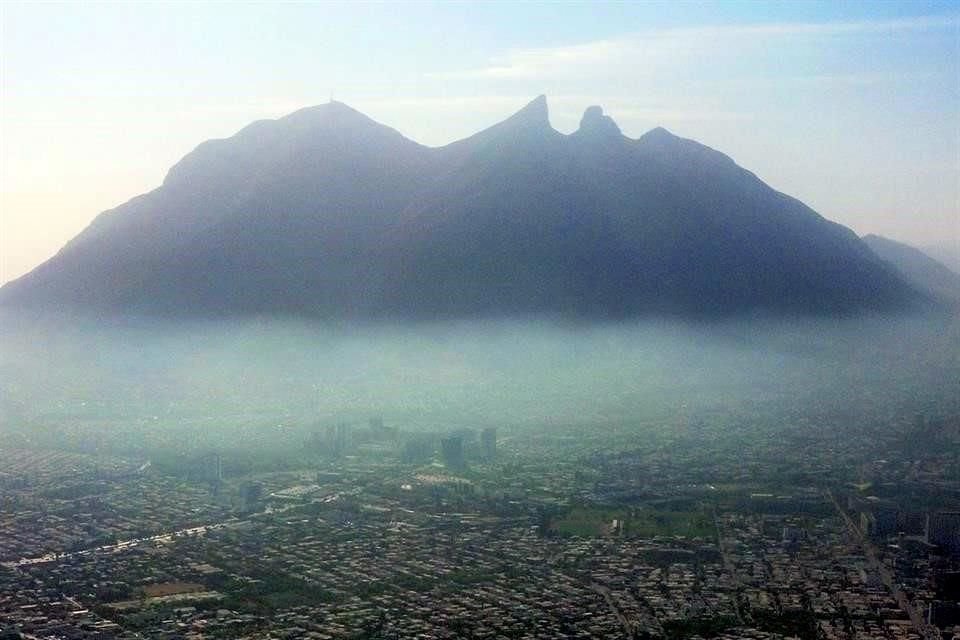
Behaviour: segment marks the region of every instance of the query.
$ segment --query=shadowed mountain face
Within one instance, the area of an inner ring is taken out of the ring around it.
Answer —
[[[910,284],[922,291],[955,307],[960,308],[960,276],[919,249],[878,235],[866,235],[862,239],[879,257],[893,265]]]
[[[627,138],[599,107],[588,108],[577,132],[564,136],[550,127],[545,98],[539,97],[507,120],[471,137],[440,148],[426,148],[338,102],[301,110],[278,120],[255,122],[229,139],[206,141],[172,168],[162,186],[101,215],[51,260],[0,290],[0,304],[171,315],[305,314],[326,317],[469,317],[533,312],[608,318],[660,313],[707,317],[751,311],[822,314],[910,308],[926,300],[848,229],[824,219],[799,201],[775,191],[721,153],[658,128],[635,140]]]

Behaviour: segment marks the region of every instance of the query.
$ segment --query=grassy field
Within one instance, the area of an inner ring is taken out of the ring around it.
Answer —
[[[202,584],[179,582],[173,582],[169,583],[162,583],[147,585],[143,587],[143,592],[146,597],[160,597],[178,594],[205,591],[206,587]]]
[[[712,539],[716,533],[711,515],[704,511],[669,511],[639,508],[615,508],[578,506],[553,520],[552,528],[562,535],[586,537],[610,536],[612,520],[623,520],[623,536],[630,538],[648,538],[658,536],[675,536],[696,537]]]

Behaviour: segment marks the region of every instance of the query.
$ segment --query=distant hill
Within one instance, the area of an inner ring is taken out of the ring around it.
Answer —
[[[950,244],[927,245],[919,247],[922,251],[948,268],[956,274],[960,275],[960,240],[956,243]]]
[[[889,262],[903,275],[906,280],[916,288],[927,293],[931,296],[945,301],[954,306],[960,306],[960,276],[919,249],[878,235],[866,235],[861,239],[881,258]]]
[[[665,314],[700,317],[749,312],[836,314],[910,309],[927,301],[849,229],[825,219],[799,201],[774,190],[721,153],[657,127],[638,139],[628,139],[599,107],[588,108],[576,133],[564,135],[550,127],[546,99],[541,96],[506,120],[471,137],[440,148],[425,147],[339,102],[304,109],[279,119],[254,122],[230,138],[205,142],[175,165],[160,187],[102,214],[49,261],[0,290],[0,305],[146,314],[213,316],[272,313],[371,318],[398,317],[431,318],[543,313],[602,318]]]

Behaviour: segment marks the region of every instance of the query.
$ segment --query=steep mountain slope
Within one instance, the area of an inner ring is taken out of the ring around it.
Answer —
[[[918,289],[955,306],[960,306],[960,276],[919,249],[881,236],[871,234],[863,236],[863,240],[879,257],[893,265],[909,283]]]
[[[172,168],[161,187],[100,216],[51,260],[3,289],[3,298],[44,303],[101,307],[127,311],[175,313],[229,313],[311,310],[320,306],[349,305],[353,284],[362,278],[357,252],[375,250],[384,217],[403,208],[422,179],[429,150],[338,102],[299,111],[279,120],[254,122],[230,139],[204,142]]]
[[[0,290],[0,304],[159,314],[224,315],[258,313],[290,313],[337,317],[459,317],[534,312],[613,317],[653,313],[712,315],[749,311],[834,313],[907,308],[925,301],[848,229],[827,221],[796,200],[776,192],[722,154],[658,128],[633,141],[598,107],[587,109],[578,132],[565,137],[550,126],[545,98],[539,97],[510,118],[471,137],[440,148],[426,148],[338,102],[305,109],[278,120],[256,122],[229,139],[205,142],[171,169],[162,186],[102,215],[47,263]]]

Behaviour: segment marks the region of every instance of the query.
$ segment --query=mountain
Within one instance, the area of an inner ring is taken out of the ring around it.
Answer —
[[[879,257],[893,265],[909,283],[919,290],[954,306],[960,306],[960,276],[919,249],[878,235],[865,235],[862,239]]]
[[[621,317],[655,313],[708,316],[745,312],[832,313],[906,309],[926,301],[850,230],[825,219],[799,201],[774,190],[721,153],[658,128],[632,140],[598,106],[587,109],[577,132],[566,136],[552,129],[543,95],[506,120],[468,138],[439,148],[425,147],[339,102],[303,109],[280,119],[255,122],[228,139],[206,141],[174,166],[160,187],[101,215],[48,262],[0,289],[1,305],[147,314],[214,316],[269,313],[309,314],[325,317],[468,317],[525,313],[551,313],[591,317]]]
[[[934,245],[926,245],[920,248],[925,254],[941,263],[955,273],[960,275],[960,241],[951,243],[947,242]]]

